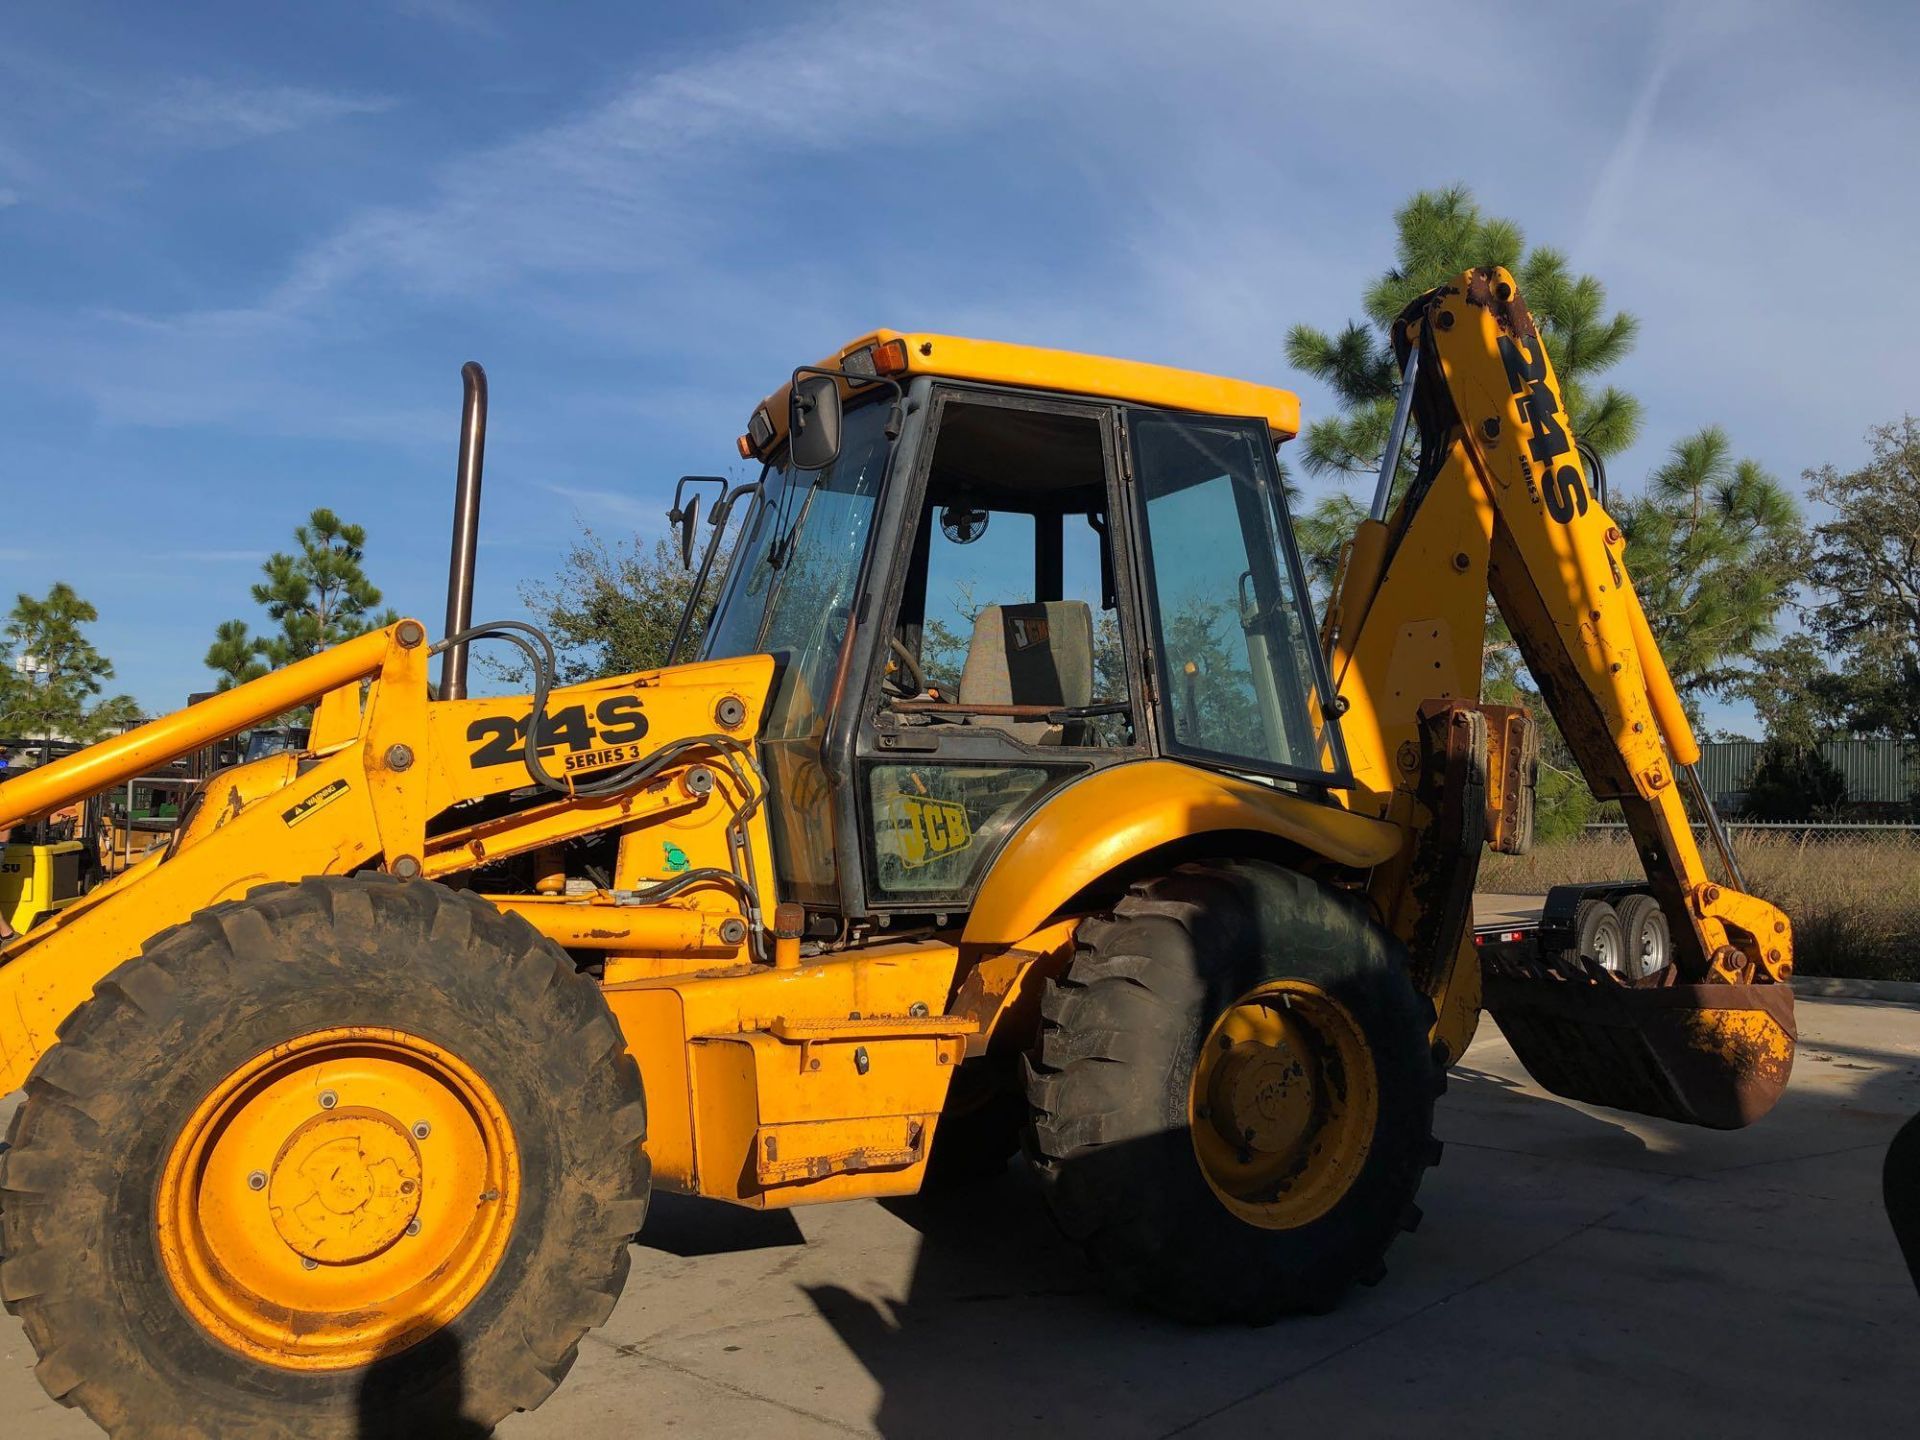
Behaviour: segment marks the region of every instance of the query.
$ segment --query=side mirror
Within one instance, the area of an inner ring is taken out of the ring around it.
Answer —
[[[673,507],[667,512],[667,519],[678,539],[682,568],[690,570],[695,528],[699,507],[699,497],[696,493],[691,500],[685,499],[689,486],[711,483],[717,487],[717,501],[725,498],[729,484],[723,476],[682,476],[676,487]]]
[[[816,471],[830,466],[838,457],[841,445],[842,409],[837,376],[822,374],[797,374],[790,389],[789,428],[791,465],[797,470]]]
[[[681,565],[683,569],[690,569],[695,530],[701,497],[695,494],[683,510],[676,512]]]

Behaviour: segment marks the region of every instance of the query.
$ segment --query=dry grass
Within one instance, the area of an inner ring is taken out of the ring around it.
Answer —
[[[1796,968],[1802,974],[1878,979],[1920,980],[1920,837],[1900,832],[1872,836],[1750,832],[1737,832],[1734,843],[1750,889],[1781,907],[1794,921]],[[1540,895],[1555,884],[1637,877],[1641,872],[1637,856],[1624,836],[1591,836],[1541,847],[1528,856],[1486,855],[1479,874],[1481,891]]]

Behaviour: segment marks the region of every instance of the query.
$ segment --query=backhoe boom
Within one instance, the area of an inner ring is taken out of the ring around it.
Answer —
[[[1712,1006],[1751,1002],[1767,1020],[1745,1020],[1700,1042],[1737,1049],[1739,1102],[1704,1123],[1743,1123],[1777,1094],[1791,1060],[1791,926],[1776,906],[1709,877],[1680,792],[1700,751],[1624,565],[1625,542],[1579,453],[1544,340],[1507,271],[1475,270],[1415,301],[1394,325],[1393,344],[1411,379],[1410,411],[1419,436],[1419,466],[1392,513],[1361,523],[1328,625],[1335,682],[1350,711],[1345,729],[1358,783],[1353,804],[1396,819],[1417,837],[1400,865],[1375,878],[1374,893],[1433,978],[1459,963],[1469,943],[1457,906],[1439,907],[1473,882],[1482,836],[1499,849],[1524,849],[1530,837],[1530,798],[1508,783],[1497,807],[1451,804],[1449,787],[1502,793],[1502,779],[1532,762],[1506,711],[1480,704],[1487,595],[1492,597],[1595,797],[1619,802],[1673,941],[1673,966],[1638,987],[1710,986]],[[1562,1015],[1528,1060],[1544,1083],[1601,1103],[1628,1104],[1605,1082],[1566,1079],[1569,1019]],[[1530,976],[1488,977],[1487,1004],[1509,1032],[1526,1029]],[[1617,1008],[1622,977],[1581,975],[1582,988]],[[1452,742],[1438,739],[1441,710],[1461,717]],[[1701,1120],[1701,1102],[1681,1099],[1666,1108]]]

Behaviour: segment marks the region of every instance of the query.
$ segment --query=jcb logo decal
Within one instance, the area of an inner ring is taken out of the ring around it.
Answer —
[[[906,868],[920,868],[966,848],[971,842],[970,822],[965,808],[958,803],[925,797],[896,794],[884,798],[879,829],[882,844],[892,850]]]
[[[1560,461],[1571,453],[1560,400],[1546,372],[1546,356],[1536,336],[1519,339],[1504,335],[1499,338],[1499,351],[1511,390],[1532,433],[1527,448],[1542,477],[1540,485],[1542,500],[1551,517],[1564,525],[1588,510],[1588,495],[1577,465]]]

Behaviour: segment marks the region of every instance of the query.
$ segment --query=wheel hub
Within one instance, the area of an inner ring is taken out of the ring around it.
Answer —
[[[480,1295],[506,1251],[520,1200],[519,1154],[507,1116],[489,1085],[460,1056],[418,1036],[390,1028],[340,1027],[293,1038],[238,1066],[201,1101],[170,1148],[160,1177],[155,1236],[167,1277],[186,1312],[217,1340],[261,1363],[292,1370],[336,1370],[364,1364],[435,1331]]]
[[[392,1245],[415,1220],[420,1206],[422,1167],[420,1152],[405,1128],[389,1114],[368,1108],[328,1111],[303,1123],[289,1138],[271,1164],[268,1192],[269,1211],[279,1236],[299,1255],[322,1263],[343,1264],[367,1259]]]
[[[1309,1071],[1284,1040],[1276,1046],[1249,1040],[1233,1045],[1216,1069],[1209,1120],[1225,1139],[1258,1153],[1277,1154],[1294,1148],[1313,1122],[1316,1089]]]
[[[1190,1135],[1201,1172],[1218,1199],[1240,1219],[1262,1228],[1287,1229],[1311,1223],[1338,1202],[1358,1177],[1369,1153],[1378,1107],[1378,1083],[1368,1043],[1350,1011],[1322,989],[1299,979],[1267,982],[1224,1009],[1214,1021],[1197,1057],[1189,1090]]]

